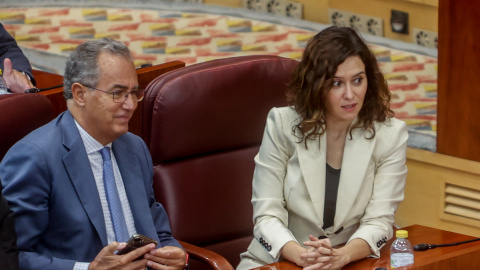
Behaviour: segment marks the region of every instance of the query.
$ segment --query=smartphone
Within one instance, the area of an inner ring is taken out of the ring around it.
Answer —
[[[153,239],[143,235],[139,234],[134,234],[128,241],[126,246],[124,249],[120,250],[115,254],[120,255],[126,254],[136,249],[151,243],[154,243],[156,247],[158,245],[157,241]],[[142,257],[143,257],[143,255],[136,259],[136,260]]]

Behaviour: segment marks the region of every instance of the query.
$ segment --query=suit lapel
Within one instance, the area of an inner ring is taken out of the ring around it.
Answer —
[[[320,136],[320,145],[318,140],[310,140],[308,143],[308,151],[304,143],[298,143],[297,146],[298,157],[301,171],[310,197],[319,220],[323,222],[324,208],[324,204],[325,182],[320,180],[326,177],[326,136]]]
[[[343,224],[357,197],[365,176],[375,143],[375,138],[368,140],[365,138],[365,134],[370,135],[359,128],[353,130],[352,135],[352,139],[349,139],[349,135],[347,135],[342,162],[342,169],[340,177],[339,190],[342,190],[338,194],[336,210],[335,223],[334,231],[338,230]]]
[[[131,154],[127,149],[126,142],[125,144],[121,137],[113,142],[113,147],[112,147],[119,169],[121,173],[130,206],[135,223],[135,225],[137,232],[153,238],[157,238],[157,234],[153,222],[146,222],[151,220],[151,215],[149,203],[145,189],[145,180],[143,179],[144,175],[138,160],[136,156]]]
[[[63,134],[63,144],[68,149],[68,153],[63,158],[63,162],[72,183],[86,213],[96,230],[104,246],[108,245],[105,222],[100,200],[97,188],[93,174],[86,151],[78,130],[75,124],[72,116],[69,111],[66,111],[60,123]]]

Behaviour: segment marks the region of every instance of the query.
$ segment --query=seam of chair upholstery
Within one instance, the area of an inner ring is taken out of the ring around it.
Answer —
[[[190,71],[186,74],[178,75],[168,81],[165,85],[166,86],[188,76],[192,76],[200,73],[209,72],[213,70],[223,69],[256,62],[265,62],[270,61],[275,59],[278,61],[296,61],[292,59],[279,56],[263,55],[260,56],[256,55],[254,56],[242,56],[231,58],[226,58],[222,59],[214,60],[207,62],[198,63],[182,69],[174,70],[170,73],[170,72],[166,74],[172,76],[172,74],[176,73],[185,72],[185,68],[194,67],[196,68],[205,66],[212,65],[213,61],[218,61],[227,62],[227,60],[233,61],[230,59],[239,58],[245,58],[241,62],[237,62],[231,63],[227,65],[214,65],[206,69],[196,70]],[[160,92],[155,99],[157,99],[161,96],[162,92]]]

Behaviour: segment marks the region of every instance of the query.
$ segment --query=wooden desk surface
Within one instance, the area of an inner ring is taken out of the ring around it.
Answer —
[[[444,269],[448,270],[463,269],[480,269],[480,241],[460,245],[447,247],[439,247],[425,251],[415,252],[415,264],[407,269],[411,270],[435,270]],[[409,238],[413,245],[424,243],[429,244],[444,244],[469,240],[474,239],[474,237],[418,225],[414,225],[403,228],[409,232]],[[379,267],[383,267],[390,269],[389,259],[390,255],[390,246],[394,239],[392,238],[387,243],[381,251],[381,258],[377,259],[372,258],[368,258],[349,264],[342,268],[343,270],[363,269],[374,270]],[[296,270],[303,269],[290,262],[283,261],[254,269],[257,270]]]

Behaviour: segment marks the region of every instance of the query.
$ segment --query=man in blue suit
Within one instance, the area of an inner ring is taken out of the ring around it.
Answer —
[[[167,215],[162,205],[155,201],[152,185],[153,173],[152,161],[147,147],[139,137],[128,132],[128,123],[139,101],[143,100],[144,92],[139,87],[131,53],[123,43],[106,38],[84,42],[68,59],[64,77],[64,95],[67,101],[68,110],[46,125],[32,132],[13,146],[0,164],[0,178],[4,187],[4,194],[15,213],[15,225],[18,237],[17,243],[19,252],[20,269],[144,269],[148,266],[153,269],[185,269],[187,255],[172,235]],[[115,252],[124,248],[128,237],[135,233],[142,234],[158,241],[158,247],[150,244],[124,255],[119,255]],[[116,188],[113,194],[109,180]],[[112,201],[115,196],[117,204]]]

